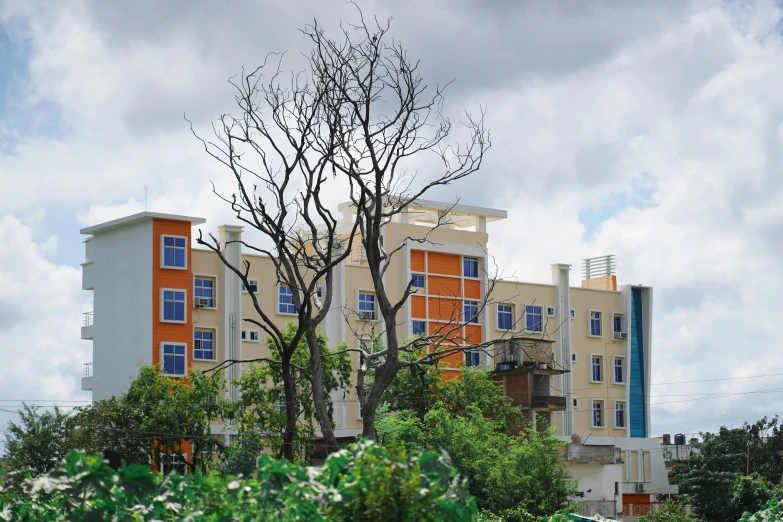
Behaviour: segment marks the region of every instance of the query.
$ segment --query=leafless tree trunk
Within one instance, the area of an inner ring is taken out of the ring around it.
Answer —
[[[442,115],[443,89],[439,84],[429,89],[418,73],[418,62],[411,60],[402,45],[388,36],[389,23],[366,22],[359,11],[361,22],[343,29],[339,40],[329,39],[315,23],[303,32],[312,39],[315,48],[311,56],[311,70],[318,83],[329,84],[339,92],[325,100],[335,133],[341,137],[337,153],[328,157],[332,169],[348,181],[351,201],[357,212],[356,221],[373,283],[385,338],[384,349],[363,353],[364,362],[358,373],[357,390],[363,410],[363,437],[375,438],[374,416],[383,394],[401,368],[406,365],[433,364],[444,354],[476,347],[463,345],[432,351],[417,361],[401,361],[400,351],[412,351],[422,342],[439,345],[453,337],[470,320],[460,311],[458,320],[444,332],[406,344],[398,338],[399,313],[412,293],[412,281],[408,282],[401,298],[394,300],[389,296],[383,277],[395,255],[412,242],[428,242],[428,238],[407,238],[399,245],[385,246],[383,229],[390,221],[433,188],[461,180],[477,171],[490,144],[488,132],[484,128],[484,109],[476,119],[466,112],[463,124],[469,136],[465,145],[447,145],[446,141],[452,128],[449,120]],[[441,171],[417,186],[415,175],[408,175],[406,170],[408,157],[433,153],[441,162]],[[372,372],[372,385],[366,390],[365,374]],[[487,288],[481,307],[486,304],[491,288]]]

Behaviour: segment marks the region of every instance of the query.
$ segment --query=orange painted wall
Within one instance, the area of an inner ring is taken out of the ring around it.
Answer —
[[[462,332],[462,328],[455,329],[450,323],[439,323],[430,321],[428,324],[428,335],[433,336],[439,336],[450,341],[454,344],[458,344],[461,342]]]
[[[480,285],[480,281],[472,279],[464,279],[464,294],[465,298],[480,299],[481,297]]]
[[[462,375],[458,372],[454,371],[443,371],[440,375],[441,379],[443,382],[448,381],[454,379],[460,380]]]
[[[191,233],[191,222],[175,221],[155,218],[153,222],[153,236],[152,281],[153,287],[152,326],[152,360],[154,365],[160,364],[160,342],[174,342],[187,344],[186,354],[188,372],[192,367],[192,301],[193,291],[192,258],[190,245]],[[187,270],[178,270],[161,268],[161,234],[187,237]],[[162,299],[161,294],[161,288],[183,289],[186,293],[186,305],[185,309],[187,322],[183,324],[175,323],[164,323],[160,321]]]
[[[422,296],[411,296],[411,313],[413,318],[417,318],[422,319],[426,318],[426,298]]]
[[[429,274],[440,274],[457,276],[461,276],[461,256],[453,254],[448,254],[436,252],[428,252],[427,267]]]
[[[476,344],[482,342],[482,327],[478,325],[465,325],[465,336],[467,344]]]
[[[457,320],[460,316],[462,312],[461,300],[442,298],[428,298],[428,315],[429,319],[436,320],[450,321]]]
[[[441,359],[441,365],[446,367],[453,368],[458,368],[462,367],[463,363],[464,355],[462,352],[458,352],[449,355]],[[452,373],[454,372],[441,372],[441,377]]]
[[[411,250],[411,271],[416,272],[425,272],[425,252],[420,250]]]
[[[429,295],[440,295],[452,297],[461,298],[460,279],[456,278],[431,275],[428,278],[427,291]]]

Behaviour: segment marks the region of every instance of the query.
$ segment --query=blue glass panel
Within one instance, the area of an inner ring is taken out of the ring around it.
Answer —
[[[414,274],[412,278],[413,280],[412,287],[417,288],[424,288],[425,286],[425,276],[423,275],[418,274]]]
[[[185,371],[185,357],[177,356],[174,361],[174,373],[177,375],[184,375]]]
[[[421,321],[413,321],[413,334],[415,335],[424,334],[425,332],[425,322]]]
[[[165,247],[164,250],[164,266],[175,266],[175,248]]]
[[[647,437],[645,422],[646,415],[645,392],[644,363],[644,344],[642,294],[640,289],[632,289],[630,326],[629,336],[631,343],[630,378],[629,424],[631,437]]]
[[[175,249],[175,259],[174,266],[179,267],[185,267],[185,249],[181,249],[177,248],[179,249]]]
[[[171,301],[164,301],[164,307],[163,316],[164,320],[174,320],[174,303]]]
[[[186,245],[186,239],[184,238],[174,238],[175,242],[175,246],[182,248],[184,248]]]
[[[173,320],[180,321],[185,321],[185,307],[183,302],[174,302],[174,315]]]
[[[171,237],[164,237],[164,246],[174,246],[175,244],[175,238]]]
[[[173,300],[174,298],[175,293],[172,291],[164,291],[164,300]]]

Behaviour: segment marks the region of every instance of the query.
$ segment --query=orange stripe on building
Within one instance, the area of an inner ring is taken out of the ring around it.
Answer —
[[[428,278],[427,292],[431,295],[439,295],[457,298],[461,298],[460,279],[456,278],[431,275]]]
[[[193,292],[192,257],[190,245],[192,226],[190,222],[176,221],[153,218],[152,279],[153,290],[152,295],[153,302],[152,307],[152,360],[154,365],[160,365],[161,342],[185,343],[187,347],[186,351],[187,369],[192,369],[192,300]],[[162,246],[161,235],[187,236],[186,250],[187,260],[187,270],[161,268],[161,250]],[[164,288],[184,290],[186,295],[186,304],[185,308],[186,324],[161,322],[161,316],[162,296],[160,291]]]
[[[481,298],[480,284],[480,280],[468,279],[464,279],[464,298],[479,299]]]
[[[428,252],[427,261],[427,271],[431,274],[440,274],[457,276],[461,276],[461,256],[453,254],[448,254],[436,252]]]
[[[454,368],[460,368],[463,364],[463,360],[464,356],[463,352],[457,352],[448,355],[441,359],[440,364],[445,367]],[[457,376],[456,372],[443,372],[441,375],[454,373]]]
[[[421,250],[411,250],[411,271],[416,272],[425,272],[425,252]]]
[[[428,318],[432,320],[451,321],[458,320],[462,313],[462,300],[443,298],[431,298],[428,299]]]
[[[412,318],[426,319],[426,298],[422,296],[417,296],[413,295],[415,296],[411,296],[411,314]]]

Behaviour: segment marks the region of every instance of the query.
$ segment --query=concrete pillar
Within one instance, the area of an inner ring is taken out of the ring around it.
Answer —
[[[241,280],[230,268],[222,263],[219,283],[220,307],[222,311],[220,322],[220,332],[219,337],[222,343],[219,347],[224,355],[224,359],[242,359],[242,351],[241,335],[242,323],[242,303]],[[218,227],[220,248],[223,255],[230,264],[243,271],[240,242],[243,229],[242,226],[223,225]],[[229,368],[226,376],[228,380],[237,380],[241,374],[241,364],[235,364]],[[237,386],[229,384],[227,394],[228,398],[235,401],[239,400],[239,392]]]
[[[574,433],[573,416],[572,383],[571,364],[572,358],[571,351],[570,284],[570,264],[552,264],[551,268],[552,272],[552,281],[556,288],[557,301],[556,306],[557,331],[555,336],[560,352],[560,365],[569,372],[560,375],[561,390],[566,398],[566,409],[562,416],[561,430],[563,436],[569,436]]]

